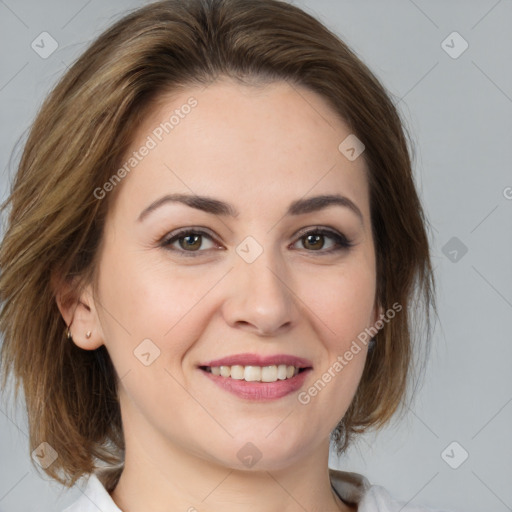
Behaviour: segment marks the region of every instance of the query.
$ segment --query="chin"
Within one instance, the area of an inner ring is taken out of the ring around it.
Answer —
[[[246,436],[246,440],[242,441],[234,440],[230,440],[225,447],[224,456],[221,454],[217,457],[213,454],[211,454],[217,463],[229,468],[238,470],[259,471],[275,471],[284,469],[295,463],[304,456],[304,449],[305,445],[304,440],[298,440],[285,446],[274,440],[265,439],[265,435],[260,438],[256,436]],[[225,458],[226,452],[233,455],[229,458]]]

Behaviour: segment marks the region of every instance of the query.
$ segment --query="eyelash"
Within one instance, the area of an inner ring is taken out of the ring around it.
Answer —
[[[299,236],[297,241],[301,240],[312,234],[323,235],[332,238],[336,244],[335,248],[332,248],[328,250],[307,250],[307,252],[318,253],[321,255],[331,254],[342,250],[346,250],[352,247],[354,244],[343,235],[331,230],[319,227],[304,232]],[[190,251],[186,251],[182,249],[170,248],[171,244],[190,235],[199,235],[207,238],[213,241],[213,237],[208,233],[200,229],[185,228],[175,233],[170,237],[166,238],[161,241],[160,245],[167,250],[177,252],[186,257],[197,257],[205,250]]]

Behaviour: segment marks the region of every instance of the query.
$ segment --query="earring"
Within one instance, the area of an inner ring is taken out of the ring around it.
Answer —
[[[91,331],[88,331],[86,334],[86,338],[89,339],[91,336]]]
[[[67,339],[71,339],[71,333],[69,327],[67,327],[66,330],[66,335]]]

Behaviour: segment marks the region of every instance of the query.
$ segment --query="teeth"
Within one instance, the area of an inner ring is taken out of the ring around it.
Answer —
[[[244,380],[249,381],[261,381],[262,379],[262,368],[257,366],[246,366],[244,372]]]
[[[279,365],[277,368],[277,377],[279,380],[283,380],[286,379],[287,375],[287,369],[286,365]]]
[[[262,367],[261,370],[261,381],[264,382],[274,382],[278,380],[279,376],[278,367],[274,365],[275,366],[270,366]],[[286,368],[284,364],[279,366]]]
[[[275,382],[278,380],[284,380],[288,378],[291,378],[299,373],[299,369],[291,365],[283,365],[274,365],[261,367],[259,366],[244,366],[240,365],[213,367],[206,367],[207,371],[208,371],[215,375],[232,378],[232,379],[259,382]]]
[[[240,365],[233,365],[235,366],[231,366],[231,372],[230,377],[233,379],[240,380],[244,379],[244,367]]]

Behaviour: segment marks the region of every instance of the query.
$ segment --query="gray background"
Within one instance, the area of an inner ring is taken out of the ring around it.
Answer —
[[[433,228],[433,259],[439,286],[439,318],[425,383],[405,422],[361,438],[341,461],[331,457],[330,466],[366,474],[371,482],[385,486],[397,499],[460,512],[512,511],[512,348],[510,326],[512,307],[512,189],[512,101],[512,0],[454,1],[398,0],[386,1],[303,0],[293,2],[315,15],[346,40],[392,93],[417,144],[415,170],[418,187]],[[127,10],[144,4],[139,1],[59,0],[28,1],[0,0],[0,162],[2,194],[4,198],[18,157],[12,148],[29,126],[45,94],[90,41]],[[0,409],[0,511],[60,511],[80,495],[78,486],[69,491],[33,470],[27,443],[27,427],[22,408],[14,412],[3,400]],[[56,51],[43,60],[30,45],[45,30],[59,43]],[[455,30],[470,46],[455,59],[445,51],[460,53],[463,41],[452,36],[442,43]],[[464,450],[469,456],[462,464]]]

